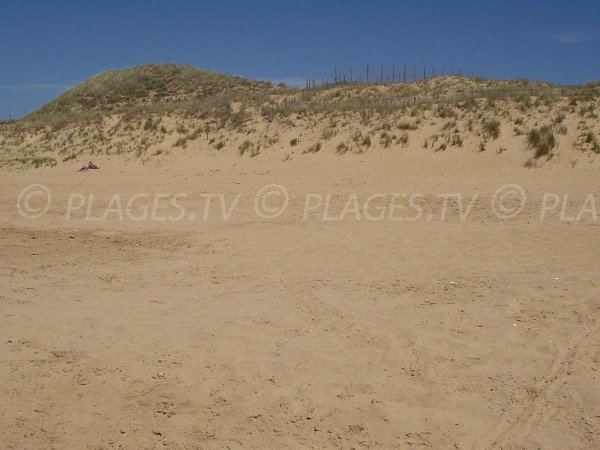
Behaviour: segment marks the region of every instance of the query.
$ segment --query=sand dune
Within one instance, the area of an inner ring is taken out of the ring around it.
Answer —
[[[3,448],[173,448],[357,448],[600,449],[600,393],[597,388],[600,367],[599,164],[598,86],[564,87],[525,82],[442,77],[411,84],[367,85],[344,84],[303,91],[167,64],[101,74],[67,92],[21,121],[0,124],[0,440]],[[91,158],[101,169],[78,172]]]

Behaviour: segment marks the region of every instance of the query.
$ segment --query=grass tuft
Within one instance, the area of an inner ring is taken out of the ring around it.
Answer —
[[[492,139],[496,139],[500,136],[501,130],[499,120],[494,119],[483,122],[483,134]]]
[[[528,145],[535,149],[535,157],[536,159],[550,154],[556,145],[556,139],[550,126],[545,125],[540,128],[534,128],[529,131],[527,138]]]

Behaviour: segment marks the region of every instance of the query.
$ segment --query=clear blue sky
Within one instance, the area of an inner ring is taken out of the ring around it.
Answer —
[[[525,77],[564,83],[576,83],[600,79],[600,0],[490,1],[373,0],[315,1],[254,0],[160,1],[149,0],[53,1],[9,0],[0,5],[0,118],[23,115],[57,95],[67,87],[101,71],[147,63],[175,62],[254,78],[293,81],[311,75],[330,75],[334,66],[413,63],[450,69],[461,67],[470,73],[499,78]]]

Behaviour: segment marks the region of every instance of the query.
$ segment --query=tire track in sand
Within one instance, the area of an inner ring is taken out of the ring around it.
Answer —
[[[600,330],[600,325],[592,329],[580,333],[573,344],[560,348],[558,354],[536,387],[536,394],[527,407],[519,412],[511,411],[504,415],[485,440],[475,445],[474,449],[486,448],[491,449],[518,448],[524,446],[524,442],[537,428],[556,414],[559,408],[551,404],[551,400],[556,391],[563,385],[560,381],[565,379],[571,365],[587,340]]]

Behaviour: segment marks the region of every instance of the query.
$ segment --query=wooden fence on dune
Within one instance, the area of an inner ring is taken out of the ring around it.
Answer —
[[[374,97],[368,98],[356,96],[356,98],[339,100],[328,98],[323,100],[318,94],[326,87],[352,85],[350,82],[339,81],[335,83],[329,83],[325,86],[316,86],[303,89],[300,94],[285,100],[279,107],[274,107],[274,111],[333,110],[347,110],[378,109],[389,110],[426,104],[443,103],[456,103],[481,98],[494,99],[511,98],[516,99],[521,98],[525,99],[533,97],[569,97],[592,98],[600,96],[600,85],[580,85],[566,86],[541,84],[525,86],[503,86],[456,89],[451,93],[444,93],[443,87],[433,88],[431,93],[424,94],[412,89],[408,88],[412,83],[407,83],[406,91],[387,92],[383,91]]]
[[[360,66],[335,67],[328,77],[307,75],[305,82],[305,87],[310,88],[346,82],[355,83],[404,83],[413,82],[438,76],[451,75],[458,75],[462,76],[465,74],[462,68],[448,70],[443,68],[430,67],[413,64],[407,64],[375,65],[368,64]]]

